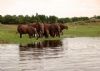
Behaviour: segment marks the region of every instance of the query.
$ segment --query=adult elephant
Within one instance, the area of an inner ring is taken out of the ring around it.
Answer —
[[[63,24],[59,24],[60,28],[60,33],[63,34],[63,30],[65,29],[68,30],[68,26]]]
[[[49,30],[50,36],[55,37],[55,36],[59,36],[60,38],[60,26],[57,24],[52,24],[49,26]]]
[[[23,34],[28,34],[29,36],[30,39],[31,37],[32,39],[33,35],[37,34],[36,28],[32,27],[31,25],[27,25],[21,24],[22,25],[18,25],[17,30],[20,35],[20,37],[21,39]]]
[[[36,29],[38,36],[39,37],[43,37],[44,31],[44,24],[42,23],[34,23],[30,25],[34,28],[36,28]]]
[[[48,38],[49,36],[49,32],[50,34],[49,29],[49,28],[51,24],[44,23],[44,34],[43,34],[45,38]]]

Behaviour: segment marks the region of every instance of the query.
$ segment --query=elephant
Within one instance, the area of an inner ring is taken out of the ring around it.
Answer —
[[[49,28],[51,24],[44,23],[44,34],[43,34],[45,38],[48,38],[49,36]]]
[[[60,32],[63,36],[63,31],[64,29],[68,30],[68,26],[63,24],[59,24],[60,28]]]
[[[34,28],[36,28],[37,34],[38,34],[38,38],[41,37],[43,37],[44,29],[44,24],[42,23],[34,23],[30,25]]]
[[[33,23],[35,24],[31,24],[31,26],[36,28],[38,35],[38,37],[43,37],[48,38],[49,36],[56,37],[54,36],[59,36],[60,38],[60,26],[58,24],[54,24],[42,23]]]
[[[37,34],[36,28],[32,27],[31,25],[21,24],[19,26],[18,24],[17,30],[20,35],[20,37],[21,39],[23,34],[28,34],[29,36],[30,39],[31,37],[32,39],[33,35]]]
[[[60,38],[60,26],[57,24],[51,24],[49,27],[49,32],[50,36],[55,37],[55,36],[59,36]]]

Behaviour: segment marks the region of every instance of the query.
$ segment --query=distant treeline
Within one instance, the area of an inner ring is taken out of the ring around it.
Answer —
[[[95,16],[90,18],[88,17],[77,17],[67,18],[69,17],[63,18],[59,18],[56,16],[48,16],[36,14],[37,15],[28,16],[30,15],[24,15],[26,16],[21,15],[15,16],[17,15],[6,15],[4,16],[0,15],[0,23],[5,24],[25,24],[38,22],[43,23],[52,23],[50,24],[55,23],[66,23],[71,22],[84,21],[90,21],[88,20],[93,19],[95,21],[94,19],[100,19],[100,16]]]

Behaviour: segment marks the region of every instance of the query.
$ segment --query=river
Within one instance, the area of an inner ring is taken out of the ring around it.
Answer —
[[[0,71],[100,71],[100,37],[76,37],[74,38],[65,38],[62,40],[51,40],[40,42],[33,43],[27,44],[0,44]]]

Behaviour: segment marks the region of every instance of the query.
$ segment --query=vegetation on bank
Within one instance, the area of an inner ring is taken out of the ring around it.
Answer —
[[[3,15],[5,16],[0,15],[0,23],[5,24],[26,24],[39,22],[42,23],[51,23],[49,24],[56,23],[68,23],[80,21],[84,21],[88,22],[93,21],[93,22],[98,21],[100,22],[100,16],[86,17],[74,17],[68,18],[70,17],[60,18],[58,17],[53,15],[53,16],[39,15],[37,12],[36,15],[28,16],[30,15],[24,15],[26,16],[22,15]]]
[[[16,30],[17,26],[18,25],[6,25],[0,24],[0,43],[29,43],[41,41],[45,40],[49,40],[60,39],[68,37],[81,37],[79,36],[86,37],[95,37],[100,36],[100,22],[93,22],[89,23],[83,22],[75,22],[71,23],[67,23],[67,24],[69,28],[70,29],[62,31],[65,33],[62,35],[61,34],[61,38],[57,37],[54,38],[50,37],[46,39],[47,38],[39,38],[37,41],[36,38],[32,38],[31,40],[28,36],[29,35],[23,35],[23,38],[20,38],[19,35]]]
[[[4,16],[0,15],[0,43],[29,43],[41,41],[46,40],[63,39],[61,38],[67,37],[75,37],[84,36],[82,37],[89,36],[100,36],[100,16],[95,16],[90,18],[88,17],[77,17],[67,18],[69,17],[63,18],[59,18],[55,16],[51,16],[39,15],[37,12],[36,15],[29,16],[27,15],[25,16],[21,15],[15,16],[17,15],[6,15]],[[37,41],[36,38],[32,38],[31,40],[28,36],[29,35],[23,35],[23,38],[19,38],[19,34],[18,34],[16,29],[17,29],[18,24],[24,24],[37,23],[35,22],[46,23],[50,23],[50,24],[54,23],[58,23],[67,24],[69,28],[70,29],[62,31],[64,32],[63,36],[62,34],[60,39],[59,37],[51,38],[53,37],[45,38],[39,38]]]

